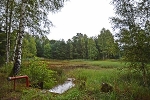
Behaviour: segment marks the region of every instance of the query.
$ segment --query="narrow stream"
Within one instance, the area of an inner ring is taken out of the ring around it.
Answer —
[[[68,78],[66,82],[65,80],[65,83],[61,85],[59,85],[49,90],[49,92],[51,92],[61,94],[68,90],[69,89],[75,86],[76,85],[72,82],[76,79],[72,78]]]

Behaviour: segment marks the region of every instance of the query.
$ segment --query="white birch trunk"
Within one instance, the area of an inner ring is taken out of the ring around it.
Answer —
[[[20,16],[19,30],[17,44],[15,52],[14,63],[13,71],[13,75],[16,76],[17,75],[19,71],[21,66],[21,62],[22,48],[22,44],[24,33],[24,21],[25,7],[26,6],[25,3],[26,0],[22,0],[22,2]]]

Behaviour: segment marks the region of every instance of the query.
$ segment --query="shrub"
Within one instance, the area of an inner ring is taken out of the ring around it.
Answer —
[[[43,84],[44,86],[42,87],[46,88],[50,88],[54,85],[55,81],[55,78],[53,78],[54,74],[56,74],[56,72],[51,70],[47,69],[47,65],[42,61],[40,61],[36,59],[36,60],[29,61],[31,62],[29,63],[28,67],[26,67],[24,66],[22,70],[22,73],[28,75],[30,79],[31,83],[38,83],[42,82],[45,84]]]

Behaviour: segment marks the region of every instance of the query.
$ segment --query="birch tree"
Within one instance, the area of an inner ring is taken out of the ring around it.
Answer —
[[[25,21],[24,23],[25,19],[24,21],[25,15],[24,17],[25,14],[26,0],[22,0],[21,2],[20,15],[19,30],[19,32],[17,44],[15,52],[14,64],[13,71],[13,75],[16,76],[20,69],[21,65],[21,60],[22,48],[22,44],[24,32],[24,27],[25,29],[24,25]]]
[[[50,31],[50,26],[52,26],[52,22],[48,20],[48,14],[51,10],[51,12],[56,12],[62,8],[64,4],[65,0],[23,0],[19,1],[17,0],[16,3],[16,5],[19,7],[15,9],[15,11],[19,11],[19,14],[16,15],[19,20],[19,21],[15,23],[18,24],[18,35],[16,48],[15,50],[14,65],[12,73],[15,77],[17,75],[19,71],[21,66],[21,62],[22,46],[22,41],[24,36],[25,30],[26,29],[28,29],[29,32],[35,35],[35,34],[39,35],[48,34]]]
[[[150,55],[149,57],[150,51],[150,1],[148,0],[113,0],[112,3],[114,5],[115,9],[116,16],[112,18],[112,22],[114,27],[114,29],[119,29],[120,31],[116,35],[118,38],[118,42],[124,51],[124,55],[125,61],[131,62],[130,63],[130,67],[129,65],[130,70],[133,69],[137,71],[142,73],[143,79],[143,83],[146,87],[147,83],[147,77],[148,67],[147,65],[150,60]]]

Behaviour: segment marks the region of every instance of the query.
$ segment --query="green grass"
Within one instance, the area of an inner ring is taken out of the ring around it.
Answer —
[[[73,70],[72,70],[67,73],[66,74],[67,77],[72,77],[76,79],[75,81],[75,85],[76,84],[74,88],[69,90],[65,93],[61,95],[55,95],[55,99],[58,100],[63,100],[61,99],[70,100],[94,100],[92,99],[98,100],[105,97],[103,93],[103,95],[101,94],[100,96],[101,90],[100,92],[101,86],[101,84],[104,82],[111,84],[114,84],[114,81],[117,75],[117,74],[119,72],[114,69],[99,70],[93,69],[88,69],[78,68]],[[109,94],[104,94],[108,97],[109,99],[108,95]],[[85,82],[85,87],[84,84],[81,83]],[[110,98],[112,98],[111,96]]]
[[[145,98],[150,98],[150,91],[148,87],[143,87],[141,84],[142,79],[138,73],[136,74],[132,74],[123,70],[122,71],[112,68],[114,69],[103,69],[99,70],[91,69],[84,69],[78,68],[80,69],[77,69],[70,71],[67,75],[71,77],[75,77],[76,79],[76,89],[77,87],[78,91],[82,91],[84,95],[82,100],[90,98],[92,99],[99,100],[99,99],[106,100],[117,100],[115,99],[122,100],[132,100],[136,98],[137,99],[141,98],[140,100],[144,99],[145,100],[149,100]],[[103,93],[100,91],[102,82],[108,83],[112,85],[114,90],[110,93]],[[84,87],[81,89],[80,89],[82,81],[85,81],[85,87]],[[140,78],[137,78],[138,77]]]
[[[67,73],[68,77],[76,77],[74,78],[83,77],[87,77],[88,80],[87,81],[91,82],[96,81],[100,81],[98,82],[102,81],[106,81],[106,82],[111,79],[113,79],[114,76],[115,78],[117,74],[117,73],[116,69],[103,69],[99,70],[93,69],[84,69],[78,68],[80,69],[76,69],[71,71]],[[109,76],[113,76],[111,77]]]
[[[86,61],[88,65],[89,64],[93,66],[98,66],[102,68],[117,68],[126,66],[127,65],[123,62],[115,60],[104,60],[100,61]]]

